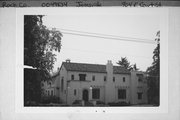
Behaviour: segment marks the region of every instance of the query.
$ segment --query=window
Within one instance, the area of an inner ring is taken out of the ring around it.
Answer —
[[[86,74],[79,74],[79,80],[81,81],[85,81],[86,79]]]
[[[113,82],[115,82],[115,77],[113,77]]]
[[[138,82],[143,82],[143,74],[137,74],[138,78]]]
[[[139,76],[138,81],[138,82],[142,82],[143,80],[143,76]]]
[[[126,99],[126,89],[118,89],[118,99]]]
[[[64,77],[62,77],[61,82],[61,90],[63,93],[64,87]]]
[[[138,92],[137,95],[138,93],[138,100],[141,100],[142,98],[142,92]]]
[[[51,90],[51,96],[53,96],[53,90]]]
[[[95,76],[92,76],[92,80],[95,81]]]
[[[48,97],[50,95],[50,91],[48,89]]]
[[[76,97],[76,89],[74,89],[74,94]]]
[[[123,77],[123,82],[125,82],[125,77]]]
[[[93,88],[92,91],[92,98],[95,99],[99,99],[100,97],[100,89],[98,88]]]
[[[71,80],[74,80],[74,75],[71,75]]]
[[[51,87],[51,82],[49,82],[49,86]]]
[[[138,82],[142,82],[142,79],[140,78],[138,78]]]
[[[104,81],[106,81],[106,76],[104,76]]]

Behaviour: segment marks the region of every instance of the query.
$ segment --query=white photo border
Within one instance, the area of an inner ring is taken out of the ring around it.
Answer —
[[[16,11],[16,70],[15,93],[15,112],[18,113],[104,113],[102,112],[111,113],[168,113],[168,8],[127,8],[115,7],[111,7],[95,8],[97,7],[89,8],[83,8],[69,7],[67,8],[17,8]],[[160,31],[161,33],[160,40],[161,38],[160,44],[161,42],[160,51],[161,51],[160,56],[160,106],[158,107],[24,107],[24,73],[23,75],[24,69],[23,71],[24,65],[24,56],[23,52],[24,46],[24,20],[24,15],[49,15],[72,14],[83,14],[86,12],[90,12],[96,14],[100,14],[98,13],[107,14],[135,14],[133,13],[142,14],[151,14],[155,13],[160,15],[162,16],[160,22],[161,27]],[[95,11],[97,12],[92,12]]]

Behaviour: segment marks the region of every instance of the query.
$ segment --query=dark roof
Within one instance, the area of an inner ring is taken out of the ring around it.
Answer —
[[[86,72],[101,73],[107,73],[106,70],[106,65],[94,64],[80,63],[64,62],[61,64],[65,66],[63,67],[65,67],[67,71],[73,71]],[[113,73],[116,74],[130,74],[130,72],[126,69],[122,67],[118,66],[113,66]]]
[[[59,70],[55,73],[52,73],[54,74],[50,76],[53,78],[59,75]]]

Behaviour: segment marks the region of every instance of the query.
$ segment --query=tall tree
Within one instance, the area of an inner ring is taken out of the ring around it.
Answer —
[[[53,52],[53,51],[57,51],[60,52],[61,46],[61,39],[62,35],[58,30],[54,29],[51,30],[49,29],[44,25],[43,24],[42,20],[43,16],[41,15],[25,15],[24,18],[24,64],[36,68],[45,72],[49,72],[53,69],[53,65],[56,60],[56,56]]]
[[[125,68],[129,70],[139,70],[139,68],[137,68],[136,64],[132,64],[132,66],[126,57],[121,57],[121,60],[118,61],[117,64],[120,65],[120,66]]]
[[[133,64],[133,70],[138,71],[139,69],[139,67],[138,69],[136,64],[137,63]]]
[[[148,93],[148,99],[149,103],[157,105],[159,105],[160,95],[160,31],[158,31],[156,35],[156,39],[155,40],[157,43],[157,45],[153,52],[154,56],[153,54],[153,62],[151,66],[147,68],[147,70],[148,78],[147,76],[148,82],[148,88],[149,86]]]
[[[53,51],[57,51],[60,52],[61,46],[61,40],[62,34],[58,31],[55,29],[50,30],[44,25],[42,20],[43,16],[41,15],[25,15],[24,18],[24,65],[32,66],[33,67],[37,70],[24,68],[24,104],[25,106],[32,105],[32,101],[36,103],[39,103],[41,98],[41,81],[44,80],[49,80],[50,75],[49,72],[53,69],[53,65],[56,60],[56,56]]]

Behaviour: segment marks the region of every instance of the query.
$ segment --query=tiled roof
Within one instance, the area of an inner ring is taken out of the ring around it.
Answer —
[[[63,67],[65,67],[67,71],[73,71],[86,72],[101,73],[107,73],[106,70],[106,65],[94,64],[80,63],[64,62],[61,64],[65,66]],[[122,67],[118,66],[113,66],[113,73],[116,74],[130,74],[130,72],[126,69]]]
[[[60,72],[59,73],[59,69],[57,72],[52,74],[51,76],[52,78],[58,76]]]

